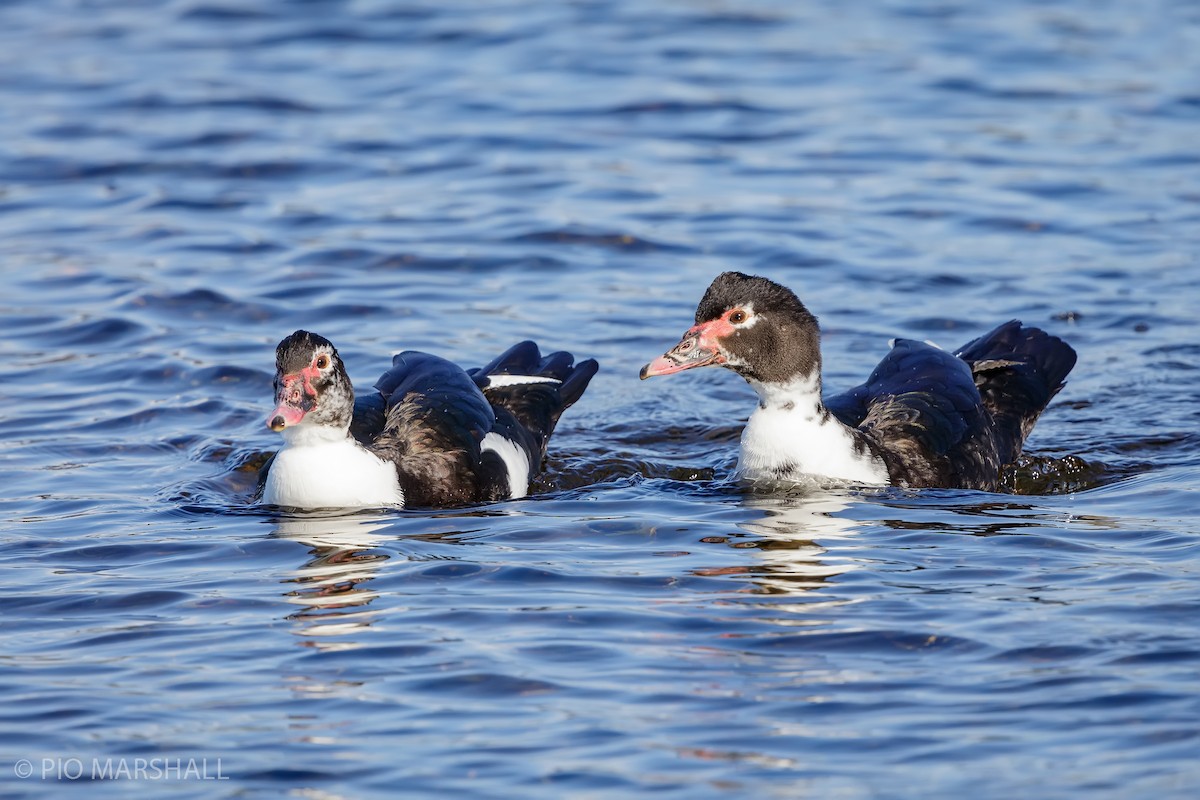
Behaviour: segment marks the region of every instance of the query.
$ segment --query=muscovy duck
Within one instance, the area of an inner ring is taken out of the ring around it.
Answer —
[[[919,341],[899,339],[864,383],[842,394],[823,399],[819,323],[792,291],[768,279],[727,271],[714,280],[698,305],[694,324],[673,349],[642,368],[641,379],[704,366],[724,366],[742,375],[758,394],[759,401],[742,434],[738,473],[750,481],[795,481],[816,477],[845,483],[996,490],[1004,467],[1015,460],[1038,418],[1076,362],[1076,352],[1061,339],[1016,321],[1007,322],[951,353]]]
[[[412,351],[398,353],[371,393],[357,398],[340,355],[329,339],[300,329],[281,341],[276,350],[275,407],[266,420],[269,428],[282,434],[285,443],[265,467],[260,482],[264,504],[300,508],[407,506],[441,506],[524,497],[545,456],[547,442],[562,412],[578,400],[599,367],[591,358],[574,364],[572,354],[559,351],[543,357],[533,341],[518,343],[485,367],[467,371],[438,356]]]

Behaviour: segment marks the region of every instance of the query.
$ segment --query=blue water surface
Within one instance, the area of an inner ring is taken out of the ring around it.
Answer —
[[[136,0],[28,0],[0,5],[0,716],[0,793],[7,797],[465,797],[1195,798],[1200,789],[1200,148],[1200,6],[1184,0],[1085,2],[606,0],[495,2]],[[822,320],[827,387],[861,381],[897,334],[957,346],[1010,317],[1043,327],[1075,345],[1079,365],[1036,429],[1009,493],[839,489],[749,495],[728,479],[753,394],[736,375],[709,370],[639,383],[637,369],[677,340],[709,280],[730,267],[789,284]],[[257,468],[278,442],[267,428],[275,342],[300,326],[333,339],[359,385],[370,385],[398,349],[428,349],[474,367],[524,337],[600,361],[603,370],[558,428],[546,469],[528,500],[458,509],[280,516],[252,505]],[[92,760],[203,760],[207,775],[94,774]]]

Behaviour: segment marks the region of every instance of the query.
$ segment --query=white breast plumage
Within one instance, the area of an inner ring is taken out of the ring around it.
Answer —
[[[885,465],[871,453],[856,449],[852,431],[821,408],[819,382],[807,377],[782,386],[751,382],[762,401],[748,421],[742,436],[738,470],[739,476],[751,480],[799,480],[815,476],[854,483],[888,484],[889,476]]]
[[[263,502],[274,505],[309,508],[329,508],[403,506],[404,501],[395,466],[382,460],[339,431],[327,432],[313,426],[298,426],[284,432],[285,444],[272,462],[264,489]],[[332,438],[331,433],[339,434],[339,438]]]

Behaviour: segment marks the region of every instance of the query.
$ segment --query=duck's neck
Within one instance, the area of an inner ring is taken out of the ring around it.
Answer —
[[[815,372],[809,375],[797,377],[785,383],[766,383],[751,379],[747,380],[758,396],[760,410],[771,410],[787,412],[797,411],[811,415],[818,414],[825,411],[821,395],[822,387],[820,373]]]
[[[348,427],[336,427],[327,425],[301,424],[284,429],[281,433],[285,447],[296,447],[315,446],[334,443],[338,443],[350,438]]]
[[[743,433],[739,469],[740,476],[753,480],[798,480],[814,477],[857,483],[888,484],[888,473],[882,461],[874,454],[862,433],[843,424],[826,409],[821,399],[821,379],[819,369],[784,382],[767,383],[749,380],[759,397],[759,405],[751,416]]]

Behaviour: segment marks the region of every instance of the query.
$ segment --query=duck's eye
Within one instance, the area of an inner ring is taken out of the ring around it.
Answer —
[[[740,309],[737,309],[730,315],[729,320],[732,324],[740,324],[746,321],[747,315],[745,311]]]
[[[330,357],[325,354],[321,354],[316,358],[315,364],[318,369],[325,369],[329,367],[330,363]]]

